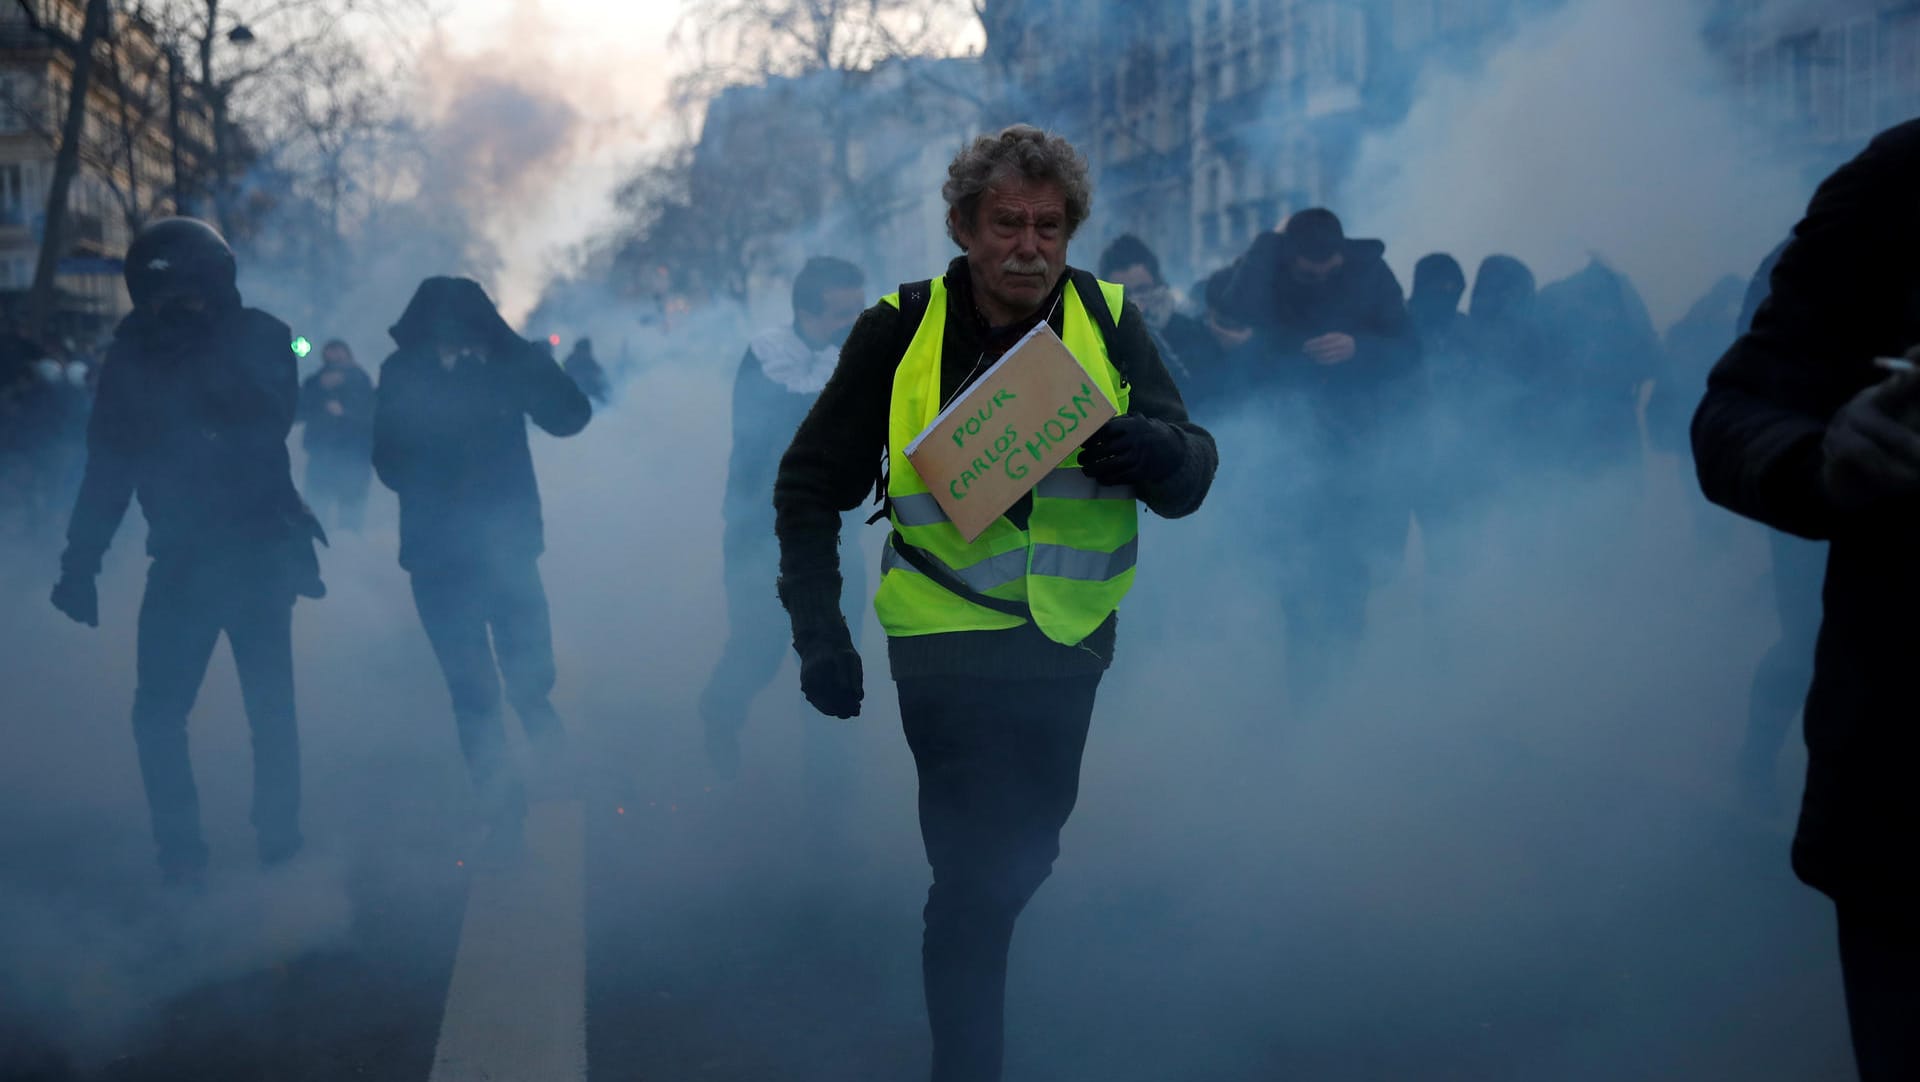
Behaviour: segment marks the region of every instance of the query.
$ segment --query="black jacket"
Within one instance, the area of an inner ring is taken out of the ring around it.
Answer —
[[[1802,879],[1844,901],[1911,907],[1920,900],[1920,724],[1916,724],[1920,636],[1920,506],[1897,506],[1866,514],[1843,514],[1827,500],[1820,478],[1824,429],[1851,396],[1883,378],[1872,358],[1899,355],[1920,342],[1920,266],[1911,257],[1920,245],[1920,121],[1883,132],[1865,151],[1822,184],[1772,275],[1770,296],[1759,308],[1753,326],[1716,365],[1693,423],[1692,439],[1701,486],[1710,500],[1799,537],[1832,540],[1814,679],[1804,713],[1810,767],[1793,860]]]
[[[375,389],[367,371],[355,362],[342,366],[325,366],[306,380],[300,392],[298,419],[304,426],[303,447],[311,454],[356,458],[364,468],[372,445]],[[340,381],[330,388],[325,382],[330,375],[337,375]],[[329,403],[336,403],[342,408],[338,416],[328,409]]]
[[[87,438],[89,460],[70,522],[63,570],[93,576],[133,497],[137,495],[149,528],[147,550],[154,558],[211,557],[284,542],[307,533],[307,517],[291,477],[287,440],[295,418],[299,384],[290,328],[269,314],[237,305],[220,310],[204,330],[187,333],[164,326],[139,310],[122,321],[104,362]]]
[[[435,278],[424,282],[391,332],[399,348],[383,363],[377,395],[373,463],[380,479],[399,496],[401,512],[401,565],[411,572],[481,568],[496,559],[531,559],[544,550],[540,499],[527,437],[527,419],[556,436],[570,436],[585,428],[593,412],[587,398],[553,360],[511,332],[478,285],[467,279]],[[435,322],[463,325],[489,347],[488,359],[464,359],[451,369],[442,364],[432,337]]]
[[[823,620],[838,619],[841,583],[838,546],[841,513],[861,508],[874,488],[885,455],[894,375],[917,328],[896,308],[880,303],[864,312],[851,331],[836,369],[782,459],[773,490],[783,592],[790,607],[804,606]],[[1115,628],[1113,619],[1077,648],[1054,644],[1030,624],[1010,631],[889,638],[890,665],[896,680],[992,671],[1004,677],[1047,677],[1101,671],[1111,662]],[[1173,477],[1137,492],[1149,509],[1166,518],[1182,517],[1198,509],[1210,486],[1219,461],[1212,436],[1191,421],[1137,306],[1127,303],[1108,348],[1111,361],[1131,386],[1131,412],[1169,422],[1184,444],[1183,464]],[[942,354],[948,358],[974,358],[1009,346],[1034,324],[991,330],[974,307],[966,259],[955,259],[945,275],[949,309]],[[942,367],[942,399],[952,398],[977,366],[949,363]],[[1040,311],[1054,311],[1054,330],[1061,330],[1059,311],[1049,298]]]
[[[1246,381],[1256,391],[1300,392],[1311,412],[1322,447],[1337,454],[1366,449],[1417,400],[1420,349],[1399,282],[1384,260],[1384,244],[1377,240],[1347,239],[1344,263],[1326,282],[1307,286],[1292,279],[1286,237],[1269,232],[1260,236],[1233,269],[1226,291],[1225,311],[1254,329],[1255,341],[1243,355],[1256,366]],[[1330,366],[1315,365],[1303,352],[1307,341],[1336,332],[1354,337],[1357,353],[1348,363]]]

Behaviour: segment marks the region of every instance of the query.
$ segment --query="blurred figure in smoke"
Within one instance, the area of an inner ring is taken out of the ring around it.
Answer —
[[[1486,371],[1478,368],[1469,348],[1467,317],[1459,310],[1468,285],[1463,267],[1447,253],[1431,253],[1416,263],[1407,308],[1412,327],[1420,343],[1426,383],[1424,408],[1431,447],[1426,470],[1408,470],[1408,479],[1420,481],[1411,497],[1421,528],[1429,602],[1438,603],[1440,592],[1430,586],[1458,569],[1465,556],[1460,550],[1462,521],[1475,497],[1481,494],[1487,473],[1483,454],[1464,452],[1484,435],[1485,418],[1480,415],[1480,394]]]
[[[963,252],[939,279],[908,285],[859,317],[829,382],[783,458],[774,490],[781,555],[780,596],[791,616],[804,693],[822,713],[856,717],[864,695],[861,665],[840,612],[839,515],[859,507],[873,485],[875,460],[886,454],[888,503],[893,529],[874,606],[885,628],[906,736],[918,769],[920,823],[934,879],[925,910],[923,960],[935,1082],[977,1082],[1001,1077],[1006,962],[1016,917],[1051,870],[1062,828],[1073,807],[1097,686],[1114,653],[1116,609],[1132,583],[1139,501],[1168,518],[1194,512],[1209,489],[1218,459],[1211,436],[1190,422],[1138,306],[1122,303],[1123,289],[1067,267],[1068,242],[1091,208],[1085,159],[1061,138],[1021,124],[976,140],[952,161],[945,187],[949,232]],[[1121,412],[971,545],[963,541],[905,455],[905,445],[986,368],[1045,319]]]
[[[1286,534],[1279,550],[1288,556],[1279,584],[1287,631],[1287,677],[1296,705],[1312,708],[1363,637],[1368,599],[1376,572],[1402,555],[1411,519],[1411,462],[1392,457],[1391,448],[1405,445],[1398,428],[1413,419],[1420,349],[1399,282],[1384,260],[1383,242],[1347,238],[1337,215],[1319,207],[1294,214],[1281,232],[1263,234],[1236,265],[1227,290],[1228,312],[1254,328],[1255,393],[1267,392],[1306,416],[1301,459],[1281,466],[1300,487],[1298,498],[1276,514],[1276,527]]]
[[[1638,457],[1640,448],[1639,397],[1642,388],[1664,368],[1663,349],[1641,295],[1626,277],[1595,257],[1578,273],[1540,289],[1536,308],[1549,355],[1546,366],[1555,401],[1550,417],[1551,443],[1538,450],[1555,452],[1548,460],[1578,471],[1591,472],[1628,465]]]
[[[1450,362],[1459,362],[1459,343],[1465,318],[1459,308],[1467,287],[1464,271],[1457,259],[1447,253],[1431,253],[1416,263],[1411,292],[1407,300],[1408,316],[1421,343],[1430,382],[1440,378],[1435,371],[1439,358],[1444,357]]]
[[[323,366],[302,386],[299,419],[304,423],[303,446],[308,455],[307,497],[323,515],[331,513],[340,528],[357,533],[361,526],[370,482],[375,392],[372,380],[343,340],[329,341],[322,349]]]
[[[1729,274],[1719,280],[1667,330],[1663,345],[1666,364],[1646,401],[1646,425],[1650,446],[1660,452],[1684,456],[1688,455],[1688,429],[1692,411],[1705,391],[1708,372],[1745,328],[1741,312],[1750,292],[1750,280]],[[1741,520],[1695,494],[1688,500],[1695,544],[1706,554],[1718,554],[1732,539]],[[1764,282],[1754,278],[1751,284],[1760,288],[1764,297]]]
[[[1721,505],[1801,537],[1830,541],[1824,615],[1804,717],[1809,763],[1793,861],[1800,877],[1835,900],[1853,1041],[1862,1078],[1872,1082],[1920,1079],[1920,852],[1920,728],[1914,725],[1914,659],[1920,655],[1920,432],[1920,379],[1909,369],[1888,374],[1874,359],[1899,356],[1920,344],[1920,318],[1910,300],[1920,288],[1920,266],[1912,258],[1920,233],[1912,192],[1920,185],[1920,120],[1891,129],[1821,185],[1780,259],[1753,324],[1714,369],[1693,425],[1693,444],[1703,492]]]
[[[1126,233],[1112,241],[1102,254],[1097,273],[1101,279],[1126,287],[1129,297],[1139,306],[1170,371],[1178,381],[1191,411],[1199,397],[1193,365],[1213,361],[1212,340],[1201,321],[1178,310],[1178,297],[1164,279],[1158,257],[1139,237]]]
[[[1537,457],[1560,435],[1551,422],[1557,406],[1547,367],[1547,345],[1536,314],[1536,277],[1525,264],[1513,256],[1497,254],[1484,259],[1476,273],[1465,332],[1465,344],[1479,373],[1474,413],[1480,426],[1483,456],[1489,453],[1495,467],[1484,474],[1495,480],[1535,465]]]
[[[29,368],[32,374],[18,387],[14,431],[15,446],[20,456],[22,529],[37,539],[56,528],[56,520],[63,509],[71,507],[85,458],[85,434],[92,403],[87,362],[70,356],[72,342],[66,342],[33,360]]]
[[[612,391],[606,372],[594,355],[591,339],[584,337],[577,340],[562,368],[581,391],[595,406],[605,406],[611,401]]]
[[[590,422],[592,405],[555,362],[508,327],[478,283],[467,278],[435,277],[424,281],[391,331],[398,348],[383,364],[377,394],[373,463],[381,480],[399,496],[401,515],[400,564],[410,575],[417,609],[448,683],[463,752],[466,756],[494,856],[511,856],[521,844],[526,795],[507,745],[501,710],[501,683],[536,752],[548,763],[558,763],[566,741],[561,720],[549,701],[556,677],[547,599],[536,563],[545,546],[540,499],[527,437],[527,419],[556,437],[574,436]]]
[[[791,283],[793,325],[763,333],[752,340],[737,372],[732,399],[732,444],[723,509],[723,550],[730,637],[699,701],[709,758],[717,772],[728,779],[738,774],[739,734],[751,703],[773,679],[788,648],[777,599],[767,588],[778,578],[779,557],[771,498],[780,458],[838,362],[841,344],[867,304],[864,275],[857,266],[834,257],[809,259]],[[856,631],[860,623],[856,614],[849,618]]]
[[[0,337],[0,539],[27,537],[34,530],[38,484],[38,440],[40,429],[36,414],[41,391],[33,359],[22,345]]]
[[[252,819],[263,864],[282,862],[300,850],[300,773],[293,684],[291,613],[296,595],[322,597],[313,545],[321,532],[293,486],[287,445],[299,400],[291,329],[266,313],[241,306],[234,255],[217,232],[198,220],[175,218],[152,223],[137,236],[126,257],[126,280],[136,309],[120,324],[105,361],[87,439],[87,460],[52,601],[64,614],[91,627],[99,625],[95,575],[132,498],[137,495],[148,526],[149,574],[139,620],[133,725],[163,876],[171,883],[198,883],[208,861],[188,747],[186,722],[219,636],[225,632],[236,664],[252,736],[254,775]]]

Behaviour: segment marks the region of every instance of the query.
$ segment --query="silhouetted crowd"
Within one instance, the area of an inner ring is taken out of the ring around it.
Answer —
[[[1646,447],[1685,456],[1688,420],[1706,385],[1706,373],[1737,337],[1749,291],[1745,277],[1723,279],[1661,338],[1633,282],[1596,256],[1567,278],[1540,286],[1532,269],[1511,254],[1487,256],[1472,275],[1449,253],[1431,253],[1417,260],[1408,292],[1388,266],[1382,241],[1349,237],[1336,214],[1318,207],[1294,214],[1275,231],[1258,236],[1240,259],[1204,278],[1184,302],[1167,283],[1152,247],[1135,235],[1111,241],[1099,260],[1101,277],[1126,285],[1156,333],[1193,416],[1233,445],[1235,424],[1250,424],[1260,434],[1222,459],[1264,473],[1279,513],[1263,516],[1288,635],[1287,674],[1296,709],[1311,710],[1363,638],[1371,588],[1397,565],[1418,522],[1428,597],[1445,597],[1484,552],[1490,510],[1571,479],[1626,475],[1630,487]],[[1752,755],[1751,778],[1769,777],[1779,738]],[[1734,520],[1698,501],[1703,529],[1724,532]]]

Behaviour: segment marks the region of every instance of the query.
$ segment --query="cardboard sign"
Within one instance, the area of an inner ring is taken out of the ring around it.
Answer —
[[[972,542],[1117,413],[1115,407],[1044,321],[1024,337],[947,408],[906,449],[906,456],[965,540]]]

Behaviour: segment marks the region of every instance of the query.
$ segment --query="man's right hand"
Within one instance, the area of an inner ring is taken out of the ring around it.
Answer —
[[[808,702],[823,714],[848,720],[859,715],[864,695],[862,661],[844,627],[839,627],[836,634],[822,633],[797,637],[795,646],[800,658],[802,690]]]
[[[56,583],[51,596],[51,603],[60,611],[75,621],[90,627],[98,628],[98,604],[95,580],[89,576],[66,574]]]
[[[1920,377],[1908,375],[1893,377],[1864,390],[1847,403],[1830,421],[1823,442],[1822,484],[1833,504],[1847,511],[1860,511],[1888,501],[1920,499],[1920,431],[1913,422],[1920,413]]]

